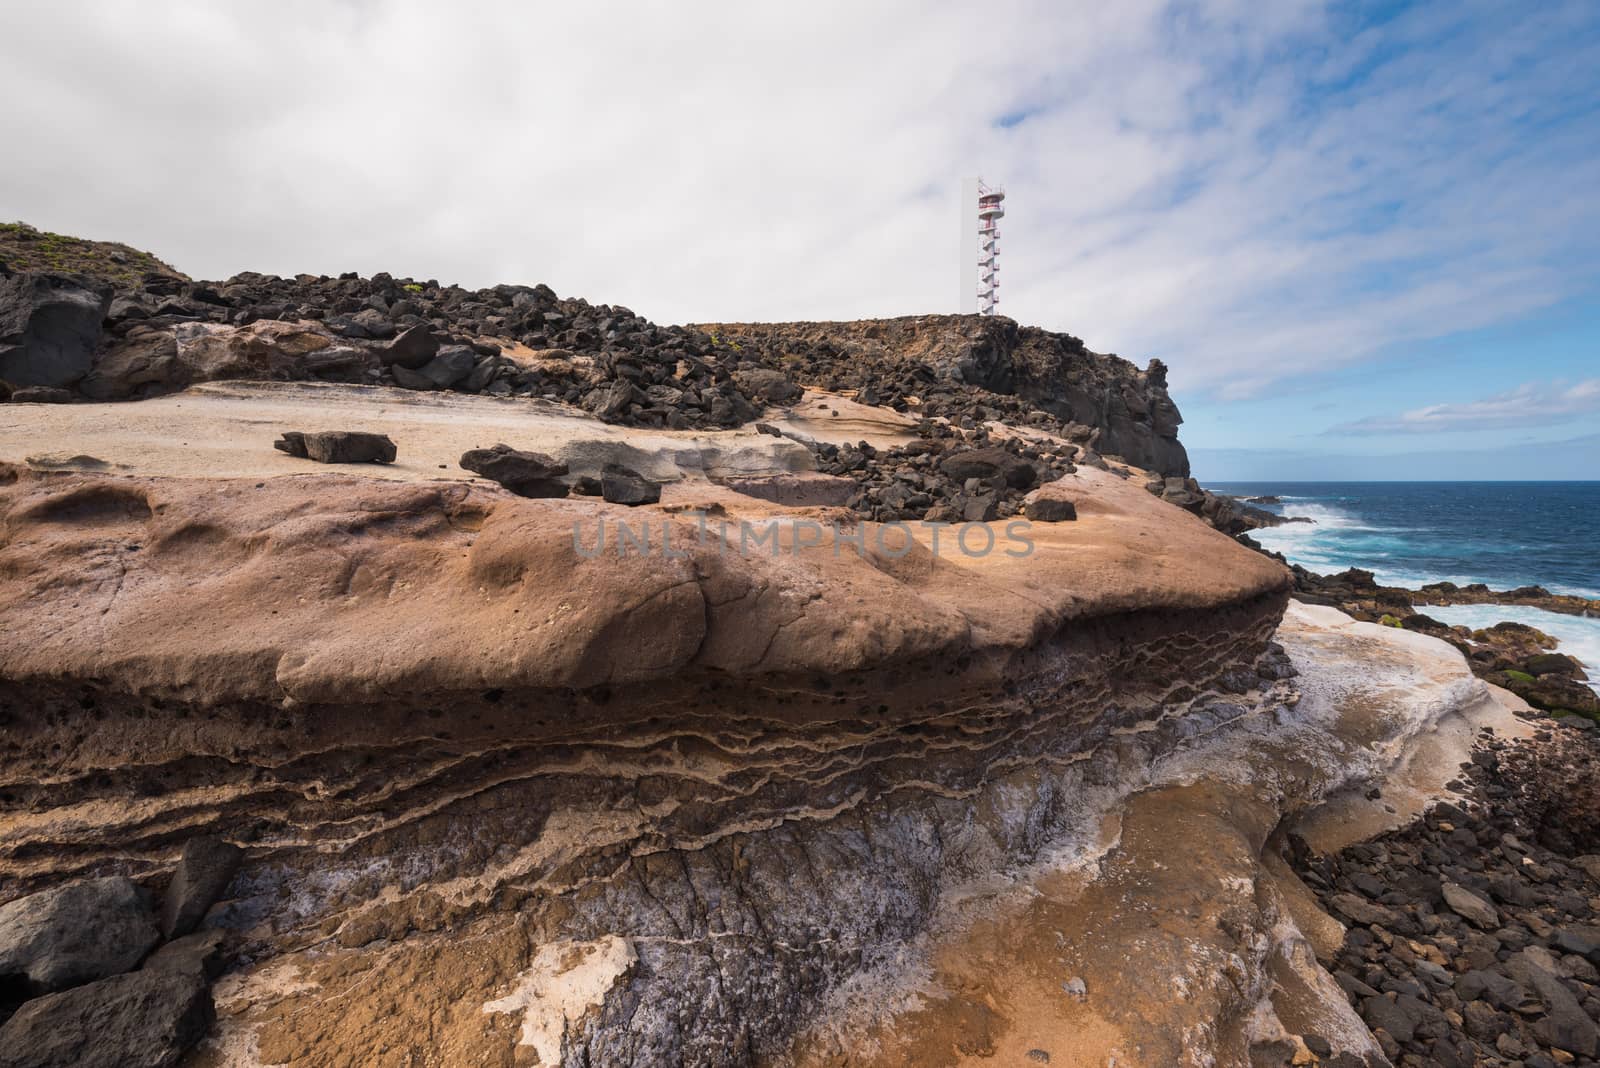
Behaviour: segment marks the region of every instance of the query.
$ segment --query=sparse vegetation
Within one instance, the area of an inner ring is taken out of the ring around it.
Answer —
[[[117,285],[135,285],[151,272],[179,278],[187,277],[153,255],[120,243],[94,241],[42,231],[19,222],[0,224],[0,261],[13,270],[73,272],[103,279]]]

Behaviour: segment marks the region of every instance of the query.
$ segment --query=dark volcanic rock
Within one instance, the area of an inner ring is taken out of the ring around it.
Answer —
[[[163,936],[169,939],[185,935],[194,930],[209,908],[223,893],[237,871],[243,858],[243,851],[238,847],[213,837],[198,837],[186,841],[180,862],[166,891],[161,905],[160,924]]]
[[[1536,677],[1553,674],[1575,679],[1583,679],[1587,677],[1580,664],[1570,657],[1559,653],[1541,653],[1528,658],[1523,665],[1523,671]]]
[[[215,1016],[206,970],[188,953],[161,962],[159,955],[145,968],[28,1001],[0,1029],[0,1068],[171,1068],[207,1032]]]
[[[145,388],[159,389],[176,386],[181,377],[177,369],[177,341],[173,331],[139,326],[130,331],[121,339],[113,340],[78,387],[85,396],[95,400],[110,400],[134,396]]]
[[[604,468],[601,481],[603,498],[608,502],[633,506],[656,503],[660,500],[661,486],[630,469],[620,465],[610,464]]]
[[[211,928],[177,938],[161,946],[142,966],[142,972],[162,969],[191,973],[199,972],[212,981],[220,975],[224,964],[223,953],[224,932],[220,929]]]
[[[324,431],[320,432],[284,432],[273,447],[295,457],[311,459],[321,463],[336,463],[393,462],[397,456],[397,446],[387,435],[352,431]]]
[[[102,322],[111,297],[110,287],[81,276],[28,272],[0,275],[0,378],[16,386],[68,386],[83,377],[90,369],[101,334]]]
[[[799,399],[803,391],[782,372],[770,369],[755,369],[734,372],[734,379],[745,393],[753,399],[770,404],[784,404]]]
[[[419,380],[427,384],[420,388],[448,389],[460,383],[473,373],[477,360],[476,352],[466,346],[455,345],[441,347],[438,354],[415,373]],[[403,369],[397,366],[397,379],[404,385],[411,385],[408,381],[400,379],[399,371]]]
[[[858,491],[858,483],[852,479],[823,475],[800,476],[784,474],[769,476],[732,478],[722,484],[738,493],[790,507],[844,506]]]
[[[497,482],[512,492],[525,497],[540,498],[556,498],[568,496],[568,485],[559,479],[568,473],[567,465],[541,453],[518,450],[502,443],[487,449],[473,449],[463,454],[459,462],[461,467]]]
[[[1025,512],[1027,518],[1034,521],[1051,523],[1076,520],[1077,516],[1075,505],[1070,501],[1059,498],[1041,497],[1028,502]]]
[[[412,370],[421,368],[434,358],[440,346],[427,323],[419,323],[410,327],[393,339],[383,352],[383,362]]]
[[[145,894],[126,877],[113,876],[71,883],[17,899],[0,907],[0,989],[22,988],[37,993],[54,991],[116,974],[134,967],[161,937]]]
[[[1037,474],[1032,465],[1025,460],[1000,448],[982,448],[957,452],[947,455],[939,464],[940,470],[949,477],[960,480],[975,478],[983,480],[1002,479],[1005,485],[1015,489],[1027,489],[1037,481]]]
[[[1600,859],[1586,854],[1600,839],[1600,741],[1585,733],[1550,730],[1547,720],[1531,738],[1509,743],[1486,731],[1455,785],[1467,799],[1462,804],[1440,803],[1410,825],[1321,858],[1289,842],[1297,866],[1326,908],[1352,925],[1330,966],[1370,1027],[1382,1030],[1395,1064],[1526,1065],[1591,1064],[1600,1048],[1600,977],[1591,958],[1600,955],[1600,929],[1590,870]]]
[[[851,322],[702,324],[706,330],[742,362],[780,370],[795,381],[830,389],[855,389],[863,402],[960,421],[997,419],[1046,428],[1105,454],[1163,475],[1188,476],[1190,463],[1176,435],[1182,418],[1167,392],[1165,364],[1153,359],[1143,372],[1124,359],[1090,352],[1078,338],[1020,325],[1003,317],[937,315]]]

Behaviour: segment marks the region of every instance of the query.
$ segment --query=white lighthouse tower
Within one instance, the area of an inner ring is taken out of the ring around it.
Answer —
[[[1005,193],[1002,187],[988,185],[979,178],[970,178],[963,181],[961,204],[961,225],[962,241],[960,294],[962,314],[996,315],[998,300],[998,260],[1000,232],[997,221],[1005,215],[1003,204]]]

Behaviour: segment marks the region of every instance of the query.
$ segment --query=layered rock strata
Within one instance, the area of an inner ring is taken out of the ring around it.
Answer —
[[[1081,783],[1241,716],[1244,706],[1216,695],[1272,685],[1255,671],[1285,601],[1286,572],[1105,471],[1080,470],[1038,492],[1074,504],[1077,521],[1033,527],[1031,555],[933,553],[929,531],[882,543],[878,524],[846,524],[825,543],[795,545],[798,520],[835,513],[779,509],[706,483],[680,484],[660,504],[628,509],[591,499],[526,500],[486,486],[344,477],[197,480],[8,470],[0,478],[0,608],[10,624],[1,640],[0,883],[8,896],[88,875],[126,874],[153,887],[166,883],[184,841],[210,832],[246,848],[243,869],[205,923],[228,931],[230,968],[216,987],[220,1024],[202,1055],[213,1063],[388,1064],[427,1054],[449,1063],[748,1064],[779,1055],[818,1001],[880,951],[925,930],[944,886],[1033,858],[1077,822]],[[673,552],[586,555],[599,522],[640,524],[644,516],[672,532]],[[784,551],[733,552],[702,541],[691,509],[777,539]]]
[[[1385,1066],[1388,1038],[1373,1033],[1317,958],[1331,959],[1346,929],[1296,877],[1284,857],[1296,845],[1332,851],[1405,822],[1456,787],[1457,765],[1485,730],[1515,738],[1532,732],[1445,645],[1428,638],[1350,620],[1333,610],[1292,604],[1277,635],[1297,673],[1289,685],[1265,682],[1229,700],[1238,713],[1174,742],[1128,744],[1120,764],[1104,748],[1087,765],[1106,761],[1111,774],[1086,774],[1073,784],[1079,827],[1034,864],[946,888],[929,934],[851,981],[808,1026],[796,1048],[802,1068],[1040,1064],[1146,1066]]]

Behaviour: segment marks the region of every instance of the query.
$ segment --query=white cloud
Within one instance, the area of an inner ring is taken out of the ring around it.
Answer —
[[[1377,434],[1446,432],[1459,430],[1484,431],[1513,427],[1553,425],[1600,413],[1600,377],[1574,383],[1525,383],[1510,391],[1478,401],[1434,404],[1409,411],[1393,417],[1374,416],[1333,428],[1329,433]]]
[[[1522,10],[1449,4],[1355,34],[1320,4],[1140,0],[1080,6],[1027,0],[770,5],[730,2],[538,4],[287,0],[270,8],[54,0],[11,12],[0,46],[12,106],[0,111],[0,216],[147,247],[192,273],[387,271],[471,284],[545,281],[562,293],[626,304],[658,321],[843,318],[954,310],[955,195],[962,175],[978,173],[1007,185],[1001,309],[1020,320],[1077,333],[1097,348],[1170,361],[1178,388],[1244,396],[1284,379],[1362,360],[1384,346],[1502,321],[1571,295],[1600,268],[1600,169],[1592,114],[1563,115],[1600,66],[1582,3]]]

